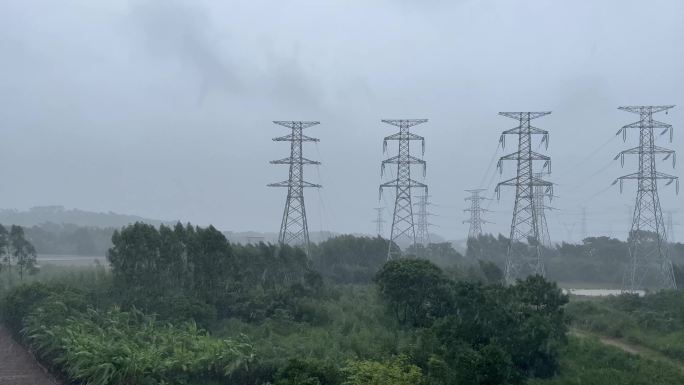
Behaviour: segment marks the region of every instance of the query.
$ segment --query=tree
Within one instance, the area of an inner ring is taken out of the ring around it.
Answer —
[[[377,237],[359,237],[351,235],[344,235],[328,239],[312,247],[312,257],[315,267],[325,277],[337,283],[370,283],[373,277],[386,261],[387,255],[387,240]]]
[[[387,262],[375,276],[375,281],[379,289],[381,298],[385,301],[399,323],[414,326],[428,326],[435,319],[448,313],[450,302],[450,282],[444,275],[441,269],[429,261],[421,259],[401,259]]]
[[[37,264],[37,257],[35,248],[25,237],[23,227],[12,225],[9,234],[9,247],[11,255],[10,262],[13,257],[16,264],[20,276],[20,280],[23,280],[24,273],[35,274],[37,271],[36,262]]]
[[[414,365],[409,364],[405,356],[400,356],[392,360],[384,362],[370,361],[350,361],[343,370],[347,380],[343,381],[343,385],[422,385],[424,381],[422,374],[421,369]]]
[[[4,226],[0,225],[0,256],[2,259],[2,265],[0,265],[0,268],[5,267],[4,265],[6,265],[8,272],[8,280],[11,285],[11,255],[9,251],[9,234]]]
[[[425,246],[421,244],[411,245],[405,250],[408,255],[413,255],[427,259],[436,264],[443,267],[453,267],[463,262],[464,257],[459,252],[455,250],[450,242],[443,242],[439,243],[430,243]]]
[[[557,287],[556,283],[547,281],[542,276],[531,276],[524,280],[519,280],[511,289],[512,299],[508,302],[514,306],[513,311],[517,320],[517,327],[508,347],[509,351],[515,351],[513,358],[514,363],[527,377],[550,377],[558,371],[558,351],[566,342],[567,325],[563,307],[568,301],[568,297]]]

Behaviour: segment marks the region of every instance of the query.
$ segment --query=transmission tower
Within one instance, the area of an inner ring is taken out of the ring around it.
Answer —
[[[376,219],[372,222],[376,224],[376,232],[377,236],[382,237],[384,236],[384,223],[387,222],[383,219],[383,215],[384,207],[378,207],[373,209],[376,211],[377,215]]]
[[[548,226],[545,214],[546,210],[550,210],[553,209],[545,204],[545,198],[553,199],[552,198],[546,188],[542,186],[535,186],[533,190],[534,198],[535,210],[537,217],[537,222],[539,227],[540,239],[542,245],[547,248],[551,248],[550,234],[549,236]],[[541,180],[543,177],[543,173],[534,173],[535,178]]]
[[[470,190],[464,190],[472,195],[464,199],[466,201],[470,201],[470,208],[463,211],[466,212],[470,212],[470,220],[464,220],[463,223],[469,223],[470,225],[468,234],[468,238],[478,238],[483,234],[482,225],[486,223],[491,223],[482,218],[482,214],[490,211],[481,207],[480,202],[487,199],[487,198],[480,196],[480,192],[485,191],[485,189],[474,189]]]
[[[430,204],[429,200],[429,196],[425,195],[417,195],[418,202],[413,204],[418,208],[416,225],[417,229],[416,233],[417,241],[424,246],[426,246],[430,243],[429,228],[432,224],[430,223],[428,218],[431,214],[428,208]]]
[[[630,267],[627,272],[625,285],[628,290],[632,291],[650,286],[660,288],[673,289],[677,287],[667,244],[667,237],[658,192],[658,180],[666,180],[666,186],[676,181],[677,193],[679,188],[678,177],[656,171],[656,154],[665,154],[664,160],[672,157],[673,168],[675,164],[675,151],[655,145],[654,128],[664,129],[661,134],[669,133],[671,143],[673,134],[672,125],[653,120],[653,114],[671,109],[673,105],[665,106],[636,106],[618,107],[624,111],[639,114],[640,120],[622,127],[616,134],[623,134],[623,141],[626,141],[627,130],[631,128],[639,128],[639,146],[619,153],[614,159],[620,158],[624,167],[624,155],[638,155],[639,168],[638,172],[622,176],[615,180],[613,184],[620,182],[620,191],[622,191],[624,180],[636,180],[638,185],[636,201],[629,236],[629,247]]]
[[[667,230],[668,240],[670,243],[674,243],[676,241],[675,236],[674,230],[674,226],[679,224],[674,223],[673,219],[673,215],[675,211],[676,210],[667,210]]]
[[[552,112],[499,112],[500,115],[518,120],[519,126],[505,131],[501,134],[500,143],[504,149],[506,135],[516,135],[518,139],[518,151],[501,157],[497,165],[502,173],[504,160],[514,160],[517,164],[517,173],[516,177],[499,183],[496,188],[497,196],[500,196],[500,186],[513,186],[517,189],[506,256],[505,279],[508,284],[513,283],[515,279],[525,277],[529,275],[545,275],[544,265],[540,243],[540,234],[537,211],[534,198],[534,187],[541,187],[545,189],[545,193],[552,196],[553,183],[534,176],[534,161],[544,161],[542,168],[550,172],[550,158],[532,150],[532,135],[542,135],[542,141],[548,149],[548,132],[532,126],[530,121],[549,114]]]
[[[582,209],[582,224],[581,222],[582,228],[581,227],[582,233],[582,240],[586,239],[588,235],[587,232],[587,222],[586,211],[586,207],[583,206]]]
[[[311,187],[320,188],[320,185],[306,182],[303,175],[304,165],[317,165],[321,162],[306,159],[303,155],[302,142],[318,142],[319,139],[303,135],[303,129],[319,124],[319,122],[311,121],[274,121],[275,124],[290,128],[291,134],[274,138],[273,141],[285,141],[291,143],[290,156],[279,160],[270,161],[271,164],[289,164],[289,179],[282,182],[269,184],[268,187],[287,187],[288,191],[283,215],[279,235],[279,244],[299,245],[303,247],[307,255],[309,255],[309,235],[304,200],[304,188]]]
[[[380,196],[384,188],[395,188],[395,200],[391,230],[388,249],[388,260],[400,255],[401,251],[396,243],[403,238],[408,238],[415,248],[416,242],[416,234],[414,224],[411,193],[413,188],[423,188],[426,196],[429,190],[426,185],[411,178],[411,166],[417,164],[423,166],[423,176],[425,176],[426,162],[410,154],[410,141],[420,140],[422,147],[422,154],[424,154],[425,146],[424,138],[410,132],[409,128],[416,125],[427,122],[427,119],[412,119],[408,120],[382,120],[382,122],[399,127],[399,132],[384,138],[383,145],[383,152],[387,152],[387,141],[398,141],[398,154],[381,162],[381,176],[384,175],[384,170],[387,164],[397,164],[396,178],[380,185]]]

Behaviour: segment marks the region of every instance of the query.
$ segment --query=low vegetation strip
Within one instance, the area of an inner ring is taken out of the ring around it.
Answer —
[[[85,296],[78,291],[35,284],[30,286],[23,286],[9,294],[3,305],[3,309],[22,309],[26,314],[2,311],[4,316],[14,314],[22,319],[23,328],[15,331],[42,360],[68,380],[91,385],[144,384],[216,384],[228,382],[232,374],[248,364],[252,358],[252,349],[249,344],[234,340],[213,338],[190,322],[179,327],[161,323],[137,311],[121,311],[117,306],[105,311],[95,309],[87,305]],[[9,318],[5,321],[11,325],[17,325]]]
[[[646,295],[642,297],[627,294],[603,299],[573,301],[568,305],[567,310],[575,328],[587,331],[596,335],[621,341],[632,346],[637,346],[644,350],[657,353],[680,364],[684,363],[684,292],[666,291]]]
[[[628,353],[616,347],[603,345],[598,339],[572,336],[568,344],[561,352],[560,375],[550,379],[534,379],[528,382],[529,385],[667,385],[684,384],[684,374],[677,367],[666,362],[653,360],[637,355]]]

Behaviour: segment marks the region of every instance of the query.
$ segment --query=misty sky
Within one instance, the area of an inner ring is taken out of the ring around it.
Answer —
[[[581,206],[586,206],[588,233],[624,237],[629,226],[627,205],[633,205],[636,185],[626,183],[623,195],[611,182],[618,176],[635,171],[636,159],[628,159],[623,170],[613,155],[638,143],[637,131],[630,132],[626,144],[614,132],[639,117],[617,110],[618,105],[677,104],[676,108],[657,117],[675,126],[674,143],[661,136],[657,144],[684,152],[684,1],[570,1],[312,0],[308,1],[114,0],[1,0],[0,5],[0,176],[0,207],[20,209],[55,204],[95,211],[110,211],[214,225],[223,230],[278,231],[286,191],[265,186],[287,178],[286,166],[269,165],[268,161],[288,156],[287,144],[270,139],[288,133],[271,120],[319,120],[322,124],[306,130],[322,142],[305,146],[305,155],[324,164],[306,169],[307,180],[325,185],[320,191],[306,190],[310,231],[373,233],[384,138],[395,130],[379,121],[388,118],[429,118],[414,131],[426,137],[427,182],[432,196],[434,232],[452,240],[466,237],[464,189],[486,187],[491,198],[495,183],[514,176],[514,163],[506,164],[500,176],[492,159],[515,150],[513,139],[504,151],[496,149],[500,131],[514,127],[515,121],[496,115],[500,111],[554,111],[534,124],[551,132],[549,148],[557,197],[547,218],[553,240],[581,237]],[[487,231],[508,233],[514,189],[504,189],[500,201],[484,204],[491,209]],[[674,221],[684,224],[682,200],[670,185],[659,193],[664,210],[682,207]],[[660,171],[681,175],[669,162],[659,162]]]

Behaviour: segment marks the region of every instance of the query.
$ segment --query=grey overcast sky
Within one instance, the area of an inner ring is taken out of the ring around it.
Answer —
[[[575,0],[533,1],[287,0],[212,1],[208,0],[1,0],[0,5],[0,176],[0,207],[21,209],[52,204],[97,211],[110,211],[214,225],[223,230],[278,231],[286,191],[265,186],[286,178],[287,169],[267,162],[287,156],[288,146],[270,139],[287,133],[271,120],[318,120],[323,123],[307,131],[322,142],[305,146],[305,155],[324,164],[306,169],[306,179],[325,186],[320,191],[307,190],[310,231],[373,233],[383,138],[394,130],[379,121],[384,118],[429,118],[414,131],[426,137],[427,178],[433,202],[435,232],[450,240],[466,236],[464,189],[482,187],[490,197],[497,181],[514,176],[514,164],[506,164],[500,176],[490,161],[505,152],[496,149],[500,131],[516,126],[514,121],[497,115],[498,111],[554,111],[534,123],[549,132],[556,196],[548,221],[553,240],[576,239],[581,235],[581,207],[586,205],[588,233],[624,237],[629,226],[627,211],[634,201],[636,185],[626,184],[622,196],[612,180],[635,169],[635,159],[628,159],[623,170],[612,158],[618,151],[637,145],[636,132],[630,132],[626,144],[614,132],[638,117],[615,109],[622,104],[678,104],[662,120],[675,125],[674,143],[659,138],[659,144],[684,152],[684,1]],[[501,200],[486,204],[492,211],[486,231],[508,233],[514,190],[503,190]],[[673,221],[684,224],[682,199],[671,186],[660,191],[663,210],[678,209]],[[679,175],[666,161],[659,170]],[[505,153],[515,151],[511,139]]]

